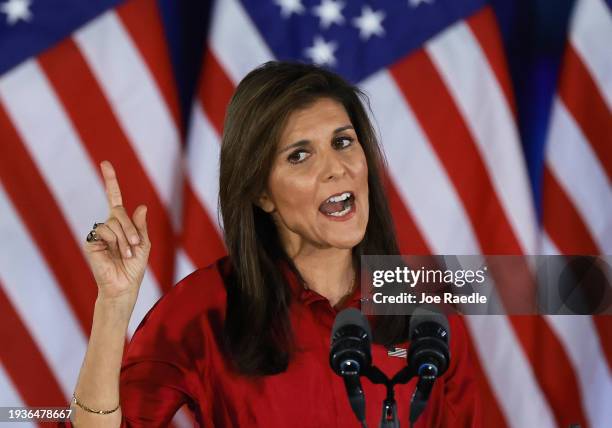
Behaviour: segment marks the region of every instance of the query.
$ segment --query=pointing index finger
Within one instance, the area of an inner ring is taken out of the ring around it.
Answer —
[[[114,207],[123,205],[122,200],[121,193],[119,185],[115,171],[112,165],[109,161],[104,161],[100,163],[100,165],[105,184],[105,189],[109,205],[109,209],[112,209]]]

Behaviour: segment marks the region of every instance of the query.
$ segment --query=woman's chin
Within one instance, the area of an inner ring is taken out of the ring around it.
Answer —
[[[358,245],[363,239],[364,233],[356,232],[350,235],[345,234],[341,236],[330,236],[327,240],[328,244],[332,247],[340,249],[351,249]]]

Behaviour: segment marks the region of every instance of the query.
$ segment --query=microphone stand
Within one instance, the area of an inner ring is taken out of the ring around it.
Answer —
[[[397,405],[395,399],[394,388],[395,384],[399,383],[404,384],[413,377],[408,367],[406,367],[401,370],[390,380],[381,370],[374,366],[370,366],[363,374],[365,376],[374,384],[381,384],[385,385],[387,393],[382,405],[382,414],[380,424],[380,428],[400,428],[399,419],[397,413]]]
[[[365,427],[365,399],[363,390],[360,381],[358,372],[353,374],[347,374],[343,376],[345,385],[349,398],[349,402],[354,412],[361,424]]]
[[[422,364],[418,371],[419,379],[413,395],[411,399],[409,420],[410,418],[410,426],[411,428],[425,408],[435,381],[437,378],[437,369],[434,365],[427,364]]]
[[[399,428],[399,420],[397,414],[397,407],[396,402],[394,396],[394,390],[393,385],[389,384],[387,386],[387,395],[383,403],[381,420],[380,424],[380,428]]]
[[[425,364],[420,367],[418,374],[413,368],[406,366],[390,379],[379,369],[375,366],[371,366],[362,374],[374,384],[382,384],[386,386],[387,394],[382,404],[382,415],[380,424],[380,428],[400,428],[399,419],[397,413],[397,405],[395,400],[394,387],[397,384],[405,384],[415,376],[419,375],[419,379],[410,403],[409,422],[411,428],[425,408],[435,381],[437,378],[435,372],[429,364]]]

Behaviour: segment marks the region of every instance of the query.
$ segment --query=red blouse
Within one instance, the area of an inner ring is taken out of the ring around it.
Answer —
[[[179,407],[187,403],[200,427],[360,427],[349,405],[343,381],[329,366],[330,333],[338,308],[333,308],[325,298],[315,292],[302,288],[293,274],[286,270],[285,274],[295,298],[290,306],[290,317],[298,350],[285,372],[276,375],[252,378],[236,373],[222,351],[223,322],[226,305],[226,295],[223,278],[228,267],[228,258],[224,257],[216,263],[190,274],[159,300],[146,316],[131,340],[123,362],[120,379],[120,393],[124,427],[162,427],[167,425]],[[472,369],[463,325],[456,315],[449,318],[451,363],[448,371],[436,382],[427,407],[414,427],[481,427],[480,414],[474,373]],[[365,378],[361,378],[367,405],[366,412],[368,427],[378,427],[386,390],[383,385],[373,385]],[[406,364],[405,358],[391,357],[383,346],[374,344],[372,348],[373,363],[391,377]],[[407,427],[409,403],[416,383],[414,378],[409,384],[396,386],[395,391],[401,425]],[[357,289],[346,305],[358,307],[360,294]]]

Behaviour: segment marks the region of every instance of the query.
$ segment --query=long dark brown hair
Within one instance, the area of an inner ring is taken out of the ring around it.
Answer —
[[[381,175],[385,162],[374,131],[361,100],[369,106],[366,94],[337,75],[317,66],[299,63],[273,61],[264,64],[249,73],[239,84],[227,109],[222,140],[220,160],[219,206],[223,221],[224,238],[232,265],[232,274],[227,284],[227,310],[225,320],[225,334],[227,350],[236,368],[243,374],[254,375],[276,374],[285,370],[291,357],[293,337],[288,315],[291,293],[278,264],[279,260],[285,260],[298,278],[303,283],[300,273],[284,251],[271,216],[255,204],[266,186],[279,139],[289,115],[296,110],[304,108],[321,98],[331,98],[344,106],[364,151],[368,168],[369,202],[369,219],[363,240],[353,250],[354,265],[360,267],[360,255],[375,254],[399,254],[395,233]],[[377,320],[373,341],[390,345],[406,339],[407,321],[404,317],[385,316]]]

